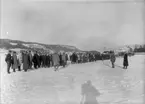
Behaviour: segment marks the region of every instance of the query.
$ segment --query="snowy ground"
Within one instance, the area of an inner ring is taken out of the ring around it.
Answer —
[[[1,56],[1,89],[2,97],[1,95],[2,100],[2,104],[80,104],[81,96],[81,85],[86,81],[91,79],[92,83],[101,94],[98,98],[97,96],[97,101],[101,104],[144,104],[143,100],[144,96],[144,80],[145,78],[143,74],[144,64],[145,59],[144,55],[135,55],[137,56],[129,57],[129,66],[128,70],[126,70],[122,69],[122,58],[117,58],[116,64],[116,68],[112,69],[110,66],[110,62],[109,60],[103,61],[105,62],[100,61],[89,63],[83,64],[69,65],[68,67],[64,68],[60,68],[60,70],[56,72],[55,72],[53,68],[43,68],[35,70],[32,70],[28,72],[22,72],[24,71],[8,74],[6,72],[6,65],[4,61],[4,56]]]

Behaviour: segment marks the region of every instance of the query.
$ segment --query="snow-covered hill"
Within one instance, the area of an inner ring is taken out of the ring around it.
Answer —
[[[27,49],[36,50],[47,51],[51,52],[58,51],[56,52],[61,51],[71,52],[74,51],[80,51],[80,50],[73,46],[63,45],[50,45],[44,44],[33,42],[27,42],[15,40],[5,39],[0,39],[0,48],[7,49],[16,49],[14,48]]]

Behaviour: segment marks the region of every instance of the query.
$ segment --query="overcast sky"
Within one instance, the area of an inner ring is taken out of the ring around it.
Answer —
[[[49,44],[63,44],[72,45],[85,50],[95,49],[99,49],[102,47],[115,47],[120,45],[131,44],[139,44],[144,42],[143,27],[143,2],[109,2],[105,3],[101,2],[51,2],[48,0],[2,0],[2,38],[6,38],[11,39],[27,41],[37,42]],[[88,1],[86,0],[80,0],[83,1]]]

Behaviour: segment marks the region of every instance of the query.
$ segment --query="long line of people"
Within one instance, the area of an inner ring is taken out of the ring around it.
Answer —
[[[23,71],[27,72],[29,68],[30,69],[46,68],[53,67],[55,68],[55,71],[61,66],[65,67],[66,66],[68,61],[70,61],[72,65],[73,64],[79,64],[84,63],[98,61],[96,60],[108,59],[109,56],[111,58],[109,58],[112,64],[113,69],[114,67],[115,60],[115,56],[114,54],[110,54],[110,56],[103,55],[99,53],[90,53],[86,52],[82,53],[78,52],[74,52],[71,54],[70,54],[63,52],[55,53],[57,52],[51,53],[41,52],[33,51],[35,52],[29,51],[21,51],[18,53],[17,53],[14,51],[9,51],[7,55],[6,56],[5,60],[7,64],[7,72],[10,73],[10,69],[13,69],[13,72],[15,72],[17,68],[19,70],[17,71],[25,70]],[[126,62],[128,66],[128,61],[126,61]]]
[[[68,57],[68,55],[64,53],[62,53],[56,54],[58,53],[50,54],[38,53],[37,51],[33,52],[33,55],[31,51],[22,51],[19,53],[14,52],[16,51],[9,51],[7,55],[6,56],[5,60],[7,64],[7,72],[10,73],[10,69],[13,69],[13,72],[15,72],[17,68],[18,70],[19,71],[24,70],[26,73],[28,70],[29,69],[46,68],[53,67],[54,65],[55,69],[58,69],[59,66],[61,66],[65,67],[67,63]]]
[[[13,69],[13,72],[15,72],[17,68],[19,72],[20,71],[23,69],[25,72],[29,69],[36,68],[34,69],[41,68],[45,68],[54,67],[56,72],[56,70],[57,70],[59,66],[61,66],[65,67],[67,65],[67,61],[69,61],[73,64],[80,63],[92,62],[97,60],[99,58],[98,55],[87,53],[78,53],[74,52],[70,55],[71,54],[67,54],[64,52],[56,53],[56,52],[52,54],[44,53],[40,52],[42,53],[35,51],[36,52],[26,51],[21,51],[18,53],[17,53],[14,51],[9,51],[9,52],[6,57],[5,60],[7,64],[7,72],[10,73],[10,69]]]
[[[76,53],[74,52],[70,57],[72,63],[80,63],[93,62],[99,60],[103,59],[102,58],[101,54],[85,53]]]

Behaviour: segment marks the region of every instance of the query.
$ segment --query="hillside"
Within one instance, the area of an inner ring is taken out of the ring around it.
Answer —
[[[16,40],[4,39],[0,39],[0,48],[3,49],[25,49],[36,50],[40,51],[39,50],[43,51],[47,51],[51,52],[56,51],[56,52],[63,51],[67,52],[78,51],[82,51],[77,48],[73,46],[63,45],[50,45],[34,42],[27,42]]]
[[[45,44],[34,42],[27,42],[16,40],[4,39],[0,39],[0,49],[7,49],[5,50],[12,49],[23,49],[34,50],[41,51],[39,50],[43,51],[54,52],[54,51],[58,52],[62,51],[69,52],[74,52],[72,51],[79,52],[85,52],[98,53],[98,50],[94,50],[84,51],[79,49],[74,46],[64,45],[51,45]],[[145,45],[139,45],[136,44],[134,45],[118,46],[117,48],[111,49],[107,48],[109,49],[105,49],[108,51],[109,50],[113,50],[117,52],[117,53],[119,52],[128,51],[141,52],[145,52]]]

